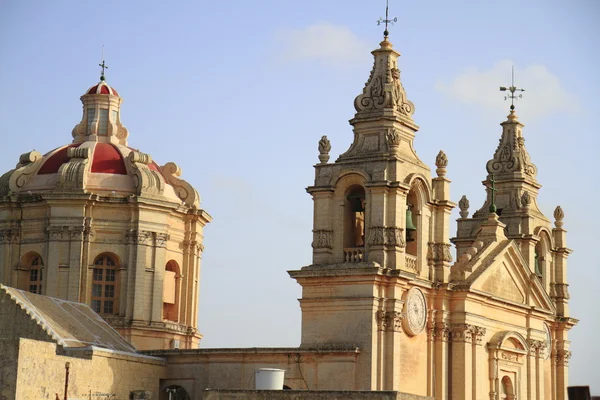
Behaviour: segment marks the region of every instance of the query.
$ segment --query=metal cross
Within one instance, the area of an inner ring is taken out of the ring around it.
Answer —
[[[489,180],[492,186],[487,188],[491,191],[492,198],[491,200],[491,204],[489,208],[490,213],[496,213],[497,209],[495,203],[495,193],[497,190],[495,187],[495,181],[494,176],[492,173]]]
[[[392,18],[394,19],[389,19],[388,14],[388,0],[386,0],[386,15],[385,19],[381,18],[377,21],[377,25],[380,26],[382,22],[385,23],[384,37],[387,38],[388,34],[389,34],[388,29],[388,23],[392,25],[396,22],[397,22],[397,17]]]
[[[105,80],[105,69],[108,69],[108,65],[107,67],[104,60],[104,44],[102,47],[102,63],[98,65],[102,68],[101,73],[101,75],[100,80],[103,81]]]
[[[515,92],[524,92],[525,90],[521,88],[518,88],[514,86],[514,66],[512,66],[512,73],[511,86],[507,88],[507,87],[502,86],[500,87],[500,91],[509,91],[510,93],[505,96],[504,99],[505,100],[511,99],[511,104],[510,109],[513,110],[515,109],[514,104],[514,100],[520,98],[522,98],[522,94],[520,94],[516,95]]]

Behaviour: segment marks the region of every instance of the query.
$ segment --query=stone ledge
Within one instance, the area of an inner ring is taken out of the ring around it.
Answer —
[[[206,389],[203,398],[207,400],[261,400],[265,399],[274,400],[302,400],[310,398],[316,400],[351,400],[355,399],[376,400],[433,400],[433,397],[422,396],[393,391],[348,391],[318,390],[250,390],[214,389]]]

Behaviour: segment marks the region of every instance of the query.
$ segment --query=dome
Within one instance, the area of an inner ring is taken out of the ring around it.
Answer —
[[[86,94],[108,94],[116,96],[119,96],[118,92],[104,81],[102,81],[97,84],[89,88],[86,92]]]
[[[63,196],[70,193],[76,196],[83,194],[96,194],[102,196],[136,196],[169,203],[169,207],[188,207],[197,210],[200,200],[197,191],[187,182],[179,178],[182,170],[175,164],[170,162],[160,167],[149,155],[127,146],[128,130],[121,124],[120,109],[122,99],[114,89],[108,85],[102,76],[100,82],[89,88],[81,98],[83,105],[82,119],[72,131],[73,142],[57,148],[43,155],[35,151],[21,155],[16,168],[0,176],[0,197],[16,195],[44,195],[58,192]],[[109,96],[96,96],[102,94]]]

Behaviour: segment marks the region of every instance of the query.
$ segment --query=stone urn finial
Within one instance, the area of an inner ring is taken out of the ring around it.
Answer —
[[[463,195],[459,201],[460,217],[463,218],[467,218],[467,217],[469,213],[468,208],[469,210],[470,203],[466,196],[467,195]]]
[[[524,191],[521,197],[521,206],[525,209],[526,209],[530,206],[531,202],[531,197],[528,191]]]
[[[448,164],[448,159],[446,154],[445,154],[441,149],[436,157],[435,163],[436,167],[437,167],[436,172],[438,175],[438,177],[444,177],[446,174],[446,168]]]
[[[564,213],[561,207],[559,206],[557,206],[554,212],[555,224],[556,228],[562,228],[563,226]]]
[[[388,147],[390,153],[394,154],[398,154],[399,147],[401,140],[400,134],[399,133],[395,128],[389,127],[388,127],[386,132],[385,137]]]
[[[330,157],[329,153],[331,149],[331,144],[326,135],[323,135],[321,139],[319,140],[318,149],[320,154],[319,155],[319,159],[321,163],[322,164],[326,164],[330,158]]]

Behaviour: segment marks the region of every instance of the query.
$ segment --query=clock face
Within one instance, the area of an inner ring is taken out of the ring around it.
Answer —
[[[427,308],[425,296],[419,288],[411,288],[407,293],[405,305],[405,312],[406,316],[403,321],[404,321],[403,326],[406,333],[412,336],[419,334],[424,330],[426,324],[427,314]]]

